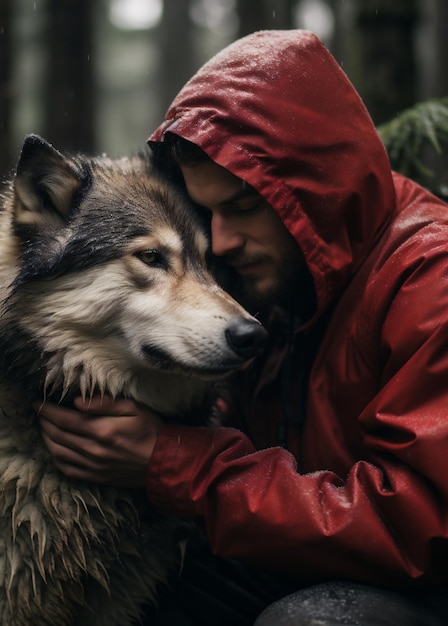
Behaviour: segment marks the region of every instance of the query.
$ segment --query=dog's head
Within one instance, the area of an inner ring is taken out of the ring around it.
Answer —
[[[24,142],[9,201],[10,226],[17,253],[15,274],[6,300],[4,334],[8,345],[23,350],[27,341],[43,358],[47,384],[68,388],[79,385],[87,394],[93,388],[121,394],[138,373],[152,371],[211,379],[220,377],[250,362],[262,349],[266,336],[262,326],[217,285],[207,267],[209,244],[206,230],[185,195],[154,170],[149,154],[116,160],[63,155],[40,137],[30,135]]]

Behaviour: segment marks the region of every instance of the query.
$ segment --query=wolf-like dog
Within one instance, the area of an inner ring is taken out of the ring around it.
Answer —
[[[33,404],[46,396],[60,402],[80,393],[87,398],[94,393],[131,398],[175,420],[198,414],[204,404],[210,382],[248,364],[260,352],[266,336],[262,326],[218,286],[207,267],[208,241],[206,229],[182,192],[176,189],[154,168],[149,154],[115,160],[62,154],[42,138],[32,134],[25,139],[14,176],[3,192],[0,222],[0,340],[1,344],[0,413],[0,623],[4,626],[124,626],[136,622],[142,603],[154,600],[158,584],[176,561],[177,521],[153,512],[141,491],[98,486],[65,478],[55,467],[41,439]]]

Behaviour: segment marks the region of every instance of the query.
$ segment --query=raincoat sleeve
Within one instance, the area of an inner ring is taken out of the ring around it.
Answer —
[[[310,581],[326,578],[345,577],[381,585],[404,586],[415,580],[445,582],[446,542],[441,540],[446,531],[446,501],[428,479],[391,457],[381,469],[365,462],[356,463],[345,485],[334,473],[325,471],[304,475],[297,474],[295,459],[286,451],[277,447],[256,452],[244,434],[234,429],[195,429],[186,427],[166,426],[162,431],[149,470],[147,486],[151,503],[162,511],[204,523],[213,552],[222,556],[241,559]],[[440,455],[440,446],[434,446],[434,455]]]

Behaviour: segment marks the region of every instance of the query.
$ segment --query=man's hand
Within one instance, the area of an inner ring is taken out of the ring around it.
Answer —
[[[43,439],[54,460],[56,467],[68,477],[103,484],[132,487],[145,486],[146,472],[162,423],[161,419],[154,413],[130,400],[121,399],[114,401],[109,397],[95,397],[85,402],[79,397],[74,399],[75,409],[70,409],[51,403],[46,403],[37,407]]]

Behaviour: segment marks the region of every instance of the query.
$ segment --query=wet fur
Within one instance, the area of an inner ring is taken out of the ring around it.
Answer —
[[[106,158],[65,157],[36,135],[26,138],[14,179],[3,192],[0,231],[0,337],[2,349],[0,392],[0,623],[4,626],[68,626],[72,625],[125,626],[139,615],[141,604],[155,599],[157,585],[177,562],[178,522],[152,512],[143,493],[70,481],[56,470],[40,438],[32,402],[45,395],[64,402],[80,391],[87,397],[94,392],[130,397],[176,419],[189,413],[197,416],[211,381],[244,364],[252,355],[235,354],[225,339],[230,324],[253,323],[249,315],[217,286],[206,268],[207,237],[185,199],[155,172],[148,155],[114,161]]]

